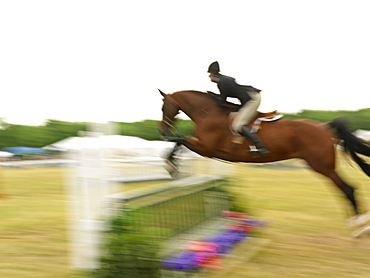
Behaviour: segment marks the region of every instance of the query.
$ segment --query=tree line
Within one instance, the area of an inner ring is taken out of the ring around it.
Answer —
[[[76,136],[81,136],[81,131],[88,131],[88,123],[82,122],[67,122],[55,120],[48,120],[43,126],[31,126],[2,123],[0,133],[0,149],[4,147],[24,146],[31,147],[43,147],[66,138]],[[353,111],[347,111],[343,110],[335,111],[307,110],[303,110],[297,113],[283,113],[285,119],[296,119],[301,118],[310,119],[322,122],[327,122],[338,117],[343,117],[347,118],[353,130],[361,129],[366,130],[370,130],[370,108]],[[116,123],[117,135],[134,136],[148,140],[163,140],[158,131],[159,121],[153,120],[145,120],[138,122],[131,123],[119,122]],[[191,120],[183,120],[179,119],[176,123],[176,133],[187,136],[192,135],[194,126]]]

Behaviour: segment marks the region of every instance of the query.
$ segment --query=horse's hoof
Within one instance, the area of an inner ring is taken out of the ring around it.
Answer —
[[[370,226],[367,226],[367,227],[360,229],[353,233],[352,232],[352,237],[357,238],[362,237],[360,236],[370,235]]]
[[[368,224],[370,221],[370,212],[368,212],[361,215],[355,216],[349,219],[348,224],[349,227],[352,228],[356,228],[361,227]]]
[[[168,167],[169,168],[174,170],[178,170],[178,168],[176,164],[169,160],[166,160],[165,162]]]
[[[176,177],[177,173],[179,172],[179,168],[172,162],[168,160],[165,161],[165,162],[167,166],[166,168],[165,166],[166,171],[169,173],[172,178]]]

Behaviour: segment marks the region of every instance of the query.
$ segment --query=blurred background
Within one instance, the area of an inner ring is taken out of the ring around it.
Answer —
[[[350,122],[353,133],[366,141],[370,141],[370,111],[368,100],[370,86],[367,80],[370,62],[370,42],[366,35],[370,21],[367,1],[292,1],[189,1],[182,3],[164,0],[152,1],[26,1],[0,2],[0,67],[2,102],[0,113],[0,205],[2,223],[0,229],[0,276],[12,278],[80,277],[95,267],[101,251],[96,244],[107,225],[100,220],[112,212],[105,200],[136,200],[133,205],[139,206],[140,195],[148,204],[187,193],[203,192],[206,199],[197,195],[178,204],[171,203],[165,210],[178,212],[167,217],[174,227],[181,214],[188,222],[205,220],[224,209],[222,196],[230,196],[230,204],[258,219],[269,221],[269,226],[253,234],[254,242],[239,245],[222,262],[222,266],[197,272],[198,277],[368,277],[370,249],[369,238],[354,239],[346,223],[349,214],[341,196],[331,184],[296,159],[263,165],[243,164],[230,165],[204,159],[183,149],[181,155],[180,169],[175,177],[169,175],[162,157],[173,147],[173,143],[163,141],[157,130],[161,114],[162,99],[156,88],[168,93],[187,89],[219,92],[206,73],[209,63],[220,61],[221,73],[235,77],[242,84],[254,86],[262,90],[263,98],[260,110],[266,112],[278,109],[285,119],[305,118],[325,122],[344,115]],[[345,180],[357,188],[358,198],[368,211],[370,181],[358,167],[350,164],[347,156],[338,150],[338,169]],[[193,135],[193,123],[181,113],[176,124],[178,134]],[[169,235],[175,228],[166,226],[147,229]],[[156,240],[141,248],[156,253]],[[126,229],[126,219],[117,219],[119,232]],[[204,204],[213,209],[206,218],[201,218]],[[89,276],[102,278],[112,273],[103,271]],[[107,262],[116,264],[116,260],[108,256]],[[113,277],[128,274],[122,270]],[[192,211],[192,217],[187,218],[186,211]],[[135,238],[138,246],[143,238]]]

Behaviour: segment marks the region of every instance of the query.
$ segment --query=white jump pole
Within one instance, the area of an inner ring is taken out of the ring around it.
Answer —
[[[101,232],[106,229],[107,207],[105,200],[106,196],[114,193],[107,177],[107,172],[103,160],[108,154],[108,150],[104,146],[102,139],[102,135],[112,133],[112,124],[90,124],[89,129],[91,131],[85,133],[84,143],[80,150],[70,154],[72,160],[77,163],[70,170],[70,175],[68,187],[69,199],[70,221],[69,232],[70,230],[70,242],[71,266],[75,269],[94,269],[99,267],[99,258],[101,254],[102,234]]]

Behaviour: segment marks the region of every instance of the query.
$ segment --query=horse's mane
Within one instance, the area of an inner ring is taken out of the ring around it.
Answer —
[[[179,94],[184,93],[189,93],[200,94],[209,97],[216,102],[215,103],[215,104],[224,109],[226,109],[234,111],[238,111],[240,108],[242,106],[231,102],[227,102],[222,101],[220,95],[209,91],[205,92],[203,92],[195,90],[180,90],[182,91],[178,91],[174,92],[174,94],[179,93]]]
[[[186,92],[193,93],[197,93],[205,95],[207,95],[207,93],[205,92],[203,92],[195,90],[182,90],[180,91],[173,92],[175,93],[173,94],[178,93],[188,93]]]
[[[208,90],[207,92],[203,92],[195,90],[180,90],[182,91],[177,91],[172,94],[189,94],[187,93],[201,95],[209,98],[210,96]],[[219,101],[216,100],[218,99],[211,96],[211,99],[215,100],[216,104],[220,103],[219,102]],[[217,94],[211,93],[215,95]]]

